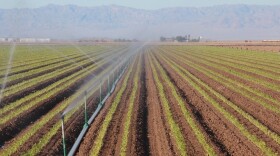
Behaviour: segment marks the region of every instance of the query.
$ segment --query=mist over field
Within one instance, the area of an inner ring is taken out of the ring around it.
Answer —
[[[277,39],[280,32],[280,6],[244,5],[224,5],[209,7],[194,8],[190,7],[167,8],[155,10],[149,10],[137,9],[120,6],[112,5],[96,7],[81,7],[74,5],[48,5],[48,6],[32,9],[0,9],[0,23],[1,27],[0,32],[0,37],[46,37],[58,39],[101,38],[99,37],[110,38],[134,38],[144,40],[158,40],[160,36],[170,36],[191,34],[194,36],[202,36],[209,39],[216,40],[265,39]]]

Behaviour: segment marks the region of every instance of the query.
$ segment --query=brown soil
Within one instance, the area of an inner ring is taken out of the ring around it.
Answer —
[[[80,146],[78,150],[77,155],[85,155],[89,154],[91,148],[97,136],[99,128],[100,128],[111,106],[113,101],[117,94],[117,92],[121,87],[122,82],[120,82],[117,86],[115,91],[109,98],[105,104],[103,109],[101,110],[99,115],[96,118],[90,127]],[[118,113],[118,111],[124,111],[124,109],[120,109],[120,107],[125,108],[126,103],[124,103],[128,98],[128,94],[131,89],[131,82],[133,78],[133,72],[129,77],[129,81],[126,88],[124,93],[121,98],[121,102],[120,102],[114,115],[114,117],[111,122],[109,127],[110,131],[106,134],[105,139],[109,139],[104,146],[116,146],[117,135],[119,134],[120,128],[119,128],[121,121],[116,118],[115,119],[115,114],[117,115],[116,116],[122,117],[122,113]],[[107,137],[109,136],[111,131],[114,131],[116,136],[112,136],[114,137],[112,138]],[[110,150],[112,151],[107,151],[107,153],[114,153],[115,149],[114,148]],[[121,81],[124,79],[125,75],[124,75]],[[118,122],[114,124],[111,124],[115,122]]]
[[[0,131],[1,137],[4,142],[9,140],[13,138],[15,136],[22,130],[34,122],[42,116],[46,114],[58,104],[66,98],[64,97],[68,97],[71,95],[75,93],[75,91],[79,89],[83,83],[83,80],[87,79],[87,77],[91,77],[91,75],[87,75],[89,76],[80,79],[67,88],[61,91],[59,94],[55,95],[55,99],[54,97],[49,99],[50,100],[43,101],[35,106],[24,112],[15,118],[10,121],[6,124],[2,126]],[[97,74],[101,72],[101,67],[94,72]],[[107,65],[103,66],[105,68],[110,64],[105,64]]]
[[[274,132],[278,135],[280,134],[280,128],[279,124],[274,124],[280,122],[280,118],[278,114],[266,109],[252,100],[225,86],[221,83],[209,77],[191,66],[192,63],[207,69],[207,71],[219,74],[270,95],[280,102],[280,97],[279,93],[259,84],[254,83],[241,77],[238,77],[218,69],[200,60],[204,60],[219,65],[224,65],[220,62],[215,62],[204,57],[190,53],[186,55],[182,52],[176,53],[176,49],[166,52],[161,52],[159,47],[158,48],[144,49],[143,52],[138,54],[131,65],[132,71],[129,76],[127,85],[103,139],[103,143],[99,155],[120,155],[121,145],[128,108],[135,77],[139,76],[138,88],[135,98],[129,131],[127,149],[127,155],[139,155],[143,156],[150,155],[179,155],[176,142],[172,136],[171,129],[167,119],[155,80],[151,65],[154,65],[160,80],[163,85],[163,89],[169,104],[173,119],[180,128],[184,138],[188,155],[207,155],[192,129],[186,120],[184,115],[181,109],[168,86],[167,80],[163,78],[159,68],[162,68],[165,73],[175,87],[178,94],[184,101],[185,106],[198,127],[203,134],[208,144],[213,147],[217,155],[263,155],[260,149],[240,132],[240,130],[236,127],[216,109],[212,103],[208,101],[191,85],[189,81],[180,76],[163,58],[171,60],[188,71],[194,76],[203,82],[247,113]],[[0,139],[8,142],[4,145],[9,147],[9,144],[29,130],[34,122],[38,122],[51,110],[55,109],[59,106],[66,96],[71,96],[90,76],[82,78],[50,100],[44,101],[12,120],[0,130]],[[98,133],[118,92],[122,86],[123,81],[128,72],[126,71],[109,98],[98,115],[90,126],[76,154],[77,155],[89,155],[91,149],[97,140]],[[236,118],[249,132],[265,142],[274,152],[280,153],[280,145],[264,133],[258,128],[205,87],[197,85],[204,91],[229,113]],[[69,151],[84,125],[84,111],[81,107],[65,124],[67,152]],[[12,155],[20,155],[27,151],[45,135],[50,129],[54,125],[60,121],[60,114],[57,114],[23,145]],[[56,133],[38,155],[62,155],[62,148],[61,129]],[[90,117],[99,104],[99,90],[88,98],[88,113]],[[261,79],[273,83],[278,84],[278,80],[274,80],[243,70],[233,67],[225,66],[229,68]],[[27,89],[25,92],[35,91],[35,90],[46,87],[58,79],[54,77],[51,82],[47,81]],[[4,100],[8,103],[16,99],[26,96],[26,93],[21,92]],[[96,70],[94,74],[99,74],[103,69],[108,67],[113,60]],[[108,86],[106,81],[102,87],[103,97],[106,95]],[[268,103],[279,108],[277,104],[258,96]],[[64,78],[81,68],[76,69],[59,78]],[[140,74],[136,75],[137,64],[141,66]],[[199,84],[196,79],[189,77],[195,84]],[[112,83],[112,77],[110,77],[110,87]],[[251,96],[257,96],[252,93],[247,94]],[[235,45],[222,45],[220,46],[237,46]],[[191,64],[183,60],[185,59],[191,62]],[[160,66],[156,66],[155,62],[158,62]],[[46,74],[42,72],[37,74]]]
[[[159,58],[159,60],[166,71],[166,72],[170,74],[170,77],[183,92],[188,99],[188,101],[191,101],[199,112],[201,113],[201,117],[203,118],[205,122],[212,131],[217,138],[225,147],[229,152],[231,154],[237,155],[241,155],[245,153],[248,155],[257,155],[261,153],[261,151],[253,144],[242,135],[237,128],[226,119],[224,118],[222,114],[213,107],[210,103],[206,102],[202,96],[194,89],[181,77],[165,63],[161,60]]]
[[[144,83],[143,85],[139,85],[140,87],[137,92],[137,95],[135,100],[133,109],[133,113],[128,140],[127,155],[148,155],[152,154],[173,155],[175,154],[173,147],[174,142],[170,140],[169,131],[165,122],[164,115],[159,101],[158,100],[155,87],[149,85],[154,85],[151,70],[146,59],[147,55],[143,55],[145,56],[138,62],[142,64],[141,77],[140,82]],[[128,110],[128,106],[129,98],[132,88],[133,80],[136,71],[134,71],[130,77],[127,88],[124,93],[108,129],[111,129],[106,134],[104,140],[105,143],[102,148],[100,155],[119,155],[120,151],[121,144],[123,131],[123,124],[125,121],[125,116]],[[83,155],[89,152],[94,140],[96,134],[98,129],[91,127],[86,137],[79,150],[78,155]],[[154,151],[152,150],[153,146],[156,150],[157,153],[149,153]],[[137,62],[133,68],[136,69]],[[150,97],[150,93],[155,96]],[[95,132],[91,132],[93,128]],[[163,118],[159,118],[160,115]],[[87,142],[88,139],[91,142]],[[98,122],[98,119],[95,121]]]
[[[142,65],[142,69],[140,75],[141,75],[140,84],[140,89],[139,106],[134,112],[138,112],[136,118],[136,126],[135,130],[137,130],[137,131],[133,133],[136,134],[135,147],[133,148],[137,151],[133,152],[138,154],[136,155],[141,155],[146,156],[150,154],[150,148],[148,134],[148,118],[149,112],[148,112],[147,93],[147,87],[146,80],[147,82],[146,73],[146,64],[145,59],[144,57],[141,61]]]
[[[175,152],[173,146],[171,142],[171,137],[167,127],[168,126],[164,116],[163,111],[161,105],[159,101],[158,95],[153,77],[153,76],[151,68],[149,60],[148,62],[147,54],[145,54],[146,73],[147,79],[146,77],[147,91],[147,95],[148,117],[148,135],[150,147],[151,155],[175,155]]]
[[[32,93],[34,91],[39,90],[45,88],[55,82],[68,76],[73,74],[78,71],[82,69],[81,67],[77,67],[67,72],[61,74],[57,76],[50,79],[48,79],[44,81],[39,84],[37,84],[33,86],[20,90],[14,94],[3,98],[3,102],[1,104],[2,107],[7,104],[10,103],[11,103]],[[94,63],[90,62],[86,64],[82,67],[86,68]]]
[[[247,50],[251,50],[263,52],[280,52],[280,46],[278,45],[229,45],[224,47],[227,47],[236,49]]]
[[[160,73],[158,73],[159,76],[161,81],[163,84],[165,93],[166,93],[168,100],[169,101],[172,114],[176,122],[182,130],[182,134],[183,133],[186,145],[186,150],[187,148],[188,155],[204,155],[204,151],[202,146],[198,141],[193,131],[183,115],[181,109],[174,98],[171,91],[168,86],[167,82],[162,77]],[[187,104],[188,110],[190,110],[190,107],[188,107],[189,105]],[[192,116],[193,118],[195,117],[193,116]],[[208,138],[207,138],[208,140],[210,139]],[[154,60],[153,62],[155,62]]]
[[[257,118],[265,125],[269,127],[269,128],[277,133],[280,133],[280,125],[275,124],[275,123],[280,122],[280,116],[275,113],[267,109],[266,109],[260,105],[245,97],[240,95],[240,94],[229,89],[218,82],[215,81],[206,76],[202,76],[205,78],[200,80],[202,80],[208,84],[215,90],[240,107],[245,111],[250,114]],[[207,68],[211,71],[214,71],[220,73],[225,76],[234,80],[240,81],[241,82],[253,88],[259,88],[264,90],[261,90],[265,93],[269,93],[269,90],[257,84],[254,84],[245,80],[232,75],[228,73],[222,71],[215,68],[199,62],[195,60],[188,58],[187,59],[197,64]],[[181,63],[180,65],[181,65],[190,71],[195,73],[195,69],[190,67],[185,64]],[[276,107],[280,107],[279,106],[264,99],[263,100],[272,105]],[[279,97],[279,94],[275,93],[274,92],[273,97]],[[249,95],[254,96],[259,96],[257,95],[253,95],[249,94]],[[202,72],[201,75],[203,75]],[[168,56],[171,57],[173,56]]]
[[[46,65],[39,65],[35,67],[32,67],[27,69],[21,70],[14,72],[10,72],[8,75],[9,76],[17,74],[26,72],[32,70],[41,68],[47,66],[51,65],[65,61],[69,60],[67,59],[65,59],[61,60],[61,57],[56,58],[48,59],[42,61],[31,63],[27,63],[19,65],[13,66],[11,69],[11,71],[15,68],[20,68],[27,65],[30,65],[42,63],[52,60],[55,60],[54,62],[50,63]],[[73,59],[81,57],[81,55],[77,56],[76,55],[78,54],[71,54],[73,55],[68,55],[68,57]],[[6,75],[0,75],[0,78],[2,78]],[[1,69],[0,71],[6,71],[6,69]],[[76,56],[74,57],[71,56]],[[60,61],[55,61],[58,60]]]
[[[267,136],[260,130],[251,123],[246,119],[238,113],[224,103],[220,100],[217,100],[218,98],[214,96],[211,92],[206,90],[208,93],[210,95],[220,103],[225,108],[232,114],[236,116],[239,120],[240,122],[244,124],[251,133],[254,134],[265,141],[268,145],[268,146],[272,147],[275,151],[279,151],[279,146],[277,143]],[[183,64],[184,63],[179,63],[180,65],[189,71],[194,75],[200,79],[205,82],[209,85],[214,89],[217,90],[215,89],[221,88],[221,85],[213,80],[195,70],[188,66]],[[242,106],[248,104],[248,101],[244,102],[243,97],[237,94],[234,94],[229,90],[224,87],[222,88],[224,88],[222,92],[218,91],[219,92],[232,102]],[[258,105],[253,105],[253,106],[255,109],[255,111],[250,111],[248,112],[250,113],[255,114],[259,111],[256,111],[259,108],[261,109],[261,107],[256,106]],[[265,120],[269,120],[271,119],[266,117],[268,116],[262,116],[258,115],[257,117],[262,119]],[[242,107],[246,110],[250,105]],[[230,95],[232,97],[227,97]],[[268,115],[272,115],[270,114],[265,114]],[[176,60],[177,62],[178,64],[178,60]],[[267,122],[263,123],[266,124],[266,123]],[[275,123],[274,126],[276,126]]]
[[[82,108],[74,114],[68,121],[65,125],[66,143],[66,145],[67,151],[71,151],[70,150],[77,138],[84,125],[84,109]],[[39,153],[39,155],[61,155],[63,150],[61,144],[62,140],[61,135],[61,130],[59,130],[59,132],[51,138],[51,141],[42,149],[44,150]],[[87,110],[88,114],[88,118],[92,115],[94,111],[97,107],[99,103],[99,90],[97,90],[92,96],[88,98]],[[108,92],[108,85],[107,81],[105,81],[102,86],[102,97],[105,97]],[[106,67],[100,67],[100,71],[105,68]],[[57,122],[57,118],[54,122],[55,123]],[[43,135],[47,133],[46,132],[41,134]],[[94,74],[98,74],[97,72]],[[112,83],[113,81],[109,82]],[[47,129],[44,130],[47,131]],[[40,135],[39,138],[41,138]]]
[[[125,116],[128,110],[128,105],[130,94],[132,91],[133,78],[135,73],[136,72],[133,72],[128,82],[128,84],[126,90],[122,96],[122,98],[112,119],[110,124],[108,128],[109,130],[106,134],[103,142],[104,142],[101,152],[99,155],[105,155],[103,156],[112,155],[119,155],[119,150],[121,146],[122,135],[123,131],[123,124],[125,121]],[[134,66],[134,69],[136,69],[136,66]]]
[[[266,75],[261,75],[248,71],[234,67],[220,63],[218,60],[224,60],[221,58],[214,57],[210,55],[205,55],[203,54],[199,56],[197,54],[187,53],[189,55],[193,57],[198,58],[198,60],[202,60],[207,61],[214,64],[226,67],[230,69],[233,69],[241,73],[244,73],[248,75],[253,76],[266,81],[275,84],[279,84],[280,82],[278,79],[274,79],[264,76]],[[279,75],[279,73],[277,73],[272,70],[268,70],[260,69],[262,70],[270,73],[271,74]],[[181,51],[179,54],[184,55],[182,56],[187,57],[187,56],[183,54],[186,53]],[[212,58],[217,60],[217,61],[214,61],[207,58]],[[257,62],[257,60],[255,60],[253,61],[257,64],[261,62]],[[237,64],[239,64],[234,62],[226,60],[228,62],[234,63]],[[252,68],[258,69],[260,68],[254,67],[249,67]],[[177,55],[178,53],[179,52],[177,52],[173,50]],[[269,63],[272,64],[273,64],[273,62]],[[247,65],[243,65],[241,66],[245,66]],[[249,63],[253,64],[252,62]]]

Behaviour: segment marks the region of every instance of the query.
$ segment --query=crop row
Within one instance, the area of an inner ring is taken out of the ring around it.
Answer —
[[[135,100],[137,95],[137,91],[139,87],[139,75],[141,66],[140,59],[141,61],[141,56],[138,56],[139,58],[137,66],[136,72],[133,78],[133,86],[132,91],[129,98],[128,103],[129,101],[128,110],[128,111],[125,116],[125,121],[123,126],[124,128],[122,138],[120,155],[123,156],[125,156],[126,155],[129,135],[129,131],[132,120],[132,114],[133,108],[135,104]]]
[[[16,70],[27,69],[33,66],[40,65],[40,61],[42,64],[49,63],[58,59],[62,59],[61,56],[62,55],[72,57],[82,55],[72,50],[64,51],[66,50],[59,51],[59,53],[56,52],[56,53],[51,50],[53,49],[48,49],[47,47],[43,48],[29,49],[24,49],[24,46],[16,46],[16,47],[13,58],[12,67],[12,71]],[[4,63],[4,66],[0,68],[1,73],[2,72],[5,72],[6,68]],[[9,55],[9,50],[3,52]]]
[[[86,76],[89,73],[85,71],[93,71],[99,67],[97,66],[99,66],[103,67],[106,63],[105,61],[101,61],[99,65],[94,64],[71,75],[54,83],[51,85],[41,90],[36,91],[36,92],[25,97],[12,103],[1,109],[1,115],[3,120],[1,120],[1,124],[0,125],[3,124],[8,121],[17,116],[18,114],[30,109],[31,108],[36,105],[39,106],[37,105],[41,102],[39,101],[44,101],[52,97],[53,97],[63,90],[68,86],[69,86],[81,78]]]
[[[38,65],[34,65],[33,63],[32,67],[28,67],[29,68],[25,69],[26,67],[22,67],[18,68],[21,70],[15,72],[19,74],[13,74],[13,76],[9,76],[8,78],[8,82],[14,80],[21,78],[23,78],[31,75],[32,77],[32,74],[37,74],[38,76],[38,73],[48,71],[48,70],[52,71],[59,68],[52,68],[56,66],[61,68],[65,66],[58,66],[61,64],[77,64],[81,61],[88,59],[90,59],[99,55],[100,59],[101,58],[105,56],[101,56],[107,53],[103,51],[96,51],[86,56],[84,55],[79,54],[78,56],[73,57],[64,56],[60,56],[60,59],[56,60],[52,62],[40,63],[39,61]],[[59,51],[58,54],[60,54]],[[12,73],[11,71],[10,75]],[[66,59],[64,58],[66,57]],[[49,68],[51,69],[48,69]]]
[[[113,102],[110,107],[102,124],[99,129],[96,140],[93,144],[92,149],[91,147],[90,155],[98,155],[104,143],[103,140],[105,136],[111,121],[116,110],[121,100],[122,96],[125,91],[127,87],[127,84],[129,80],[129,77],[131,77],[132,69],[132,67],[135,65],[131,65],[127,72],[125,77],[122,83],[122,85],[118,92],[117,93],[116,97],[115,97]]]
[[[277,53],[263,52],[258,52],[243,50],[239,50],[227,48],[215,47],[208,47],[210,46],[200,47],[202,46],[197,47],[193,46],[195,47],[184,47],[180,48],[185,50],[190,48],[191,49],[195,50],[196,52],[201,51],[199,52],[211,53],[217,55],[218,55],[221,57],[227,57],[239,60],[239,59],[253,63],[261,63],[269,65],[274,65],[279,67],[280,63],[276,60],[279,60],[279,55],[278,57]]]
[[[79,79],[87,75],[88,73],[85,71],[91,71],[96,69],[96,65],[93,65],[78,72],[68,77],[66,77],[65,80],[68,80],[67,82],[63,82],[64,80],[64,79],[63,79],[55,83],[60,84],[62,84],[58,87],[54,86],[50,86],[39,91],[34,92],[37,94],[39,94],[42,96],[37,96],[34,94],[32,94],[28,97],[24,97],[22,102],[29,101],[29,98],[31,97],[32,98],[32,102],[30,102],[25,105],[16,101],[15,103],[9,104],[7,108],[4,107],[2,110],[5,112],[16,107],[16,109],[17,110],[12,111],[11,110],[9,114],[5,114],[0,123],[0,125],[1,125],[15,117],[16,117],[21,113],[22,113],[36,105],[41,101],[43,101],[55,96],[58,93],[62,90],[63,90],[75,82]],[[18,107],[16,106],[20,105],[22,106]],[[50,92],[45,92],[48,90]]]
[[[72,72],[77,70],[78,69],[82,69],[95,63],[91,61],[95,61],[99,59],[98,57],[91,60],[85,60],[81,62],[78,63],[80,64],[76,64],[76,63],[69,66],[64,67],[60,69],[58,69],[54,71],[38,77],[33,78],[17,84],[5,89],[3,95],[4,98],[9,96],[19,91],[17,88],[21,88],[21,90],[31,87],[40,83],[49,81],[49,80],[59,76],[59,75],[63,75],[66,73],[72,73]],[[95,64],[97,63],[96,61]]]
[[[77,49],[67,46],[30,46],[33,48],[30,48],[26,49],[25,46],[16,46],[15,54],[13,57],[13,61],[12,68],[18,69],[23,68],[28,68],[36,65],[40,65],[40,61],[42,63],[50,63],[55,60],[64,58],[62,57],[64,56],[68,56],[68,57],[85,55],[83,53],[77,52]],[[105,49],[99,46],[93,46],[93,47],[83,50],[87,53],[95,51],[101,51],[105,50]],[[0,72],[1,71],[6,68],[5,67],[5,66],[0,68]],[[8,50],[3,53],[9,54],[9,50]]]
[[[220,78],[225,80],[226,81],[230,82],[229,84],[227,83],[226,85],[232,84],[233,91],[234,90],[243,89],[243,92],[248,92],[246,93],[254,94],[255,97],[251,98],[254,100],[255,99],[262,101],[264,101],[258,97],[260,97],[265,99],[269,101],[275,105],[279,105],[276,103],[280,102],[270,96],[266,93],[264,93],[256,88],[252,88],[240,82],[235,79],[231,78],[213,70],[211,70],[211,73],[208,71],[210,70],[205,68],[210,65],[211,65],[211,68],[216,69],[218,72],[222,67],[215,66],[210,63],[206,62],[202,62],[204,61],[200,59],[196,59],[195,61],[196,63],[193,62],[194,59],[190,59],[190,57],[182,55],[175,56],[178,54],[176,54],[170,57],[174,57],[178,58],[182,57],[184,58],[186,63],[194,65],[192,67],[198,66],[203,69],[210,74],[212,74],[212,76],[216,79]],[[237,84],[238,88],[234,88],[233,84]],[[226,72],[225,70],[224,72]]]
[[[263,92],[253,88],[251,88],[244,84],[229,78],[223,75],[212,70],[211,71],[211,72],[206,68],[193,63],[187,60],[185,62],[189,64],[192,67],[202,72],[211,78],[221,83],[226,87],[230,88],[230,89],[239,93],[259,104],[260,104],[264,107],[274,112],[279,114],[280,113],[279,106],[279,101],[275,99],[267,94]]]
[[[266,144],[263,140],[259,138],[255,135],[250,133],[246,128],[238,119],[219,104],[219,102],[209,95],[208,92],[209,91],[215,95],[215,96],[231,106],[233,108],[237,109],[238,111],[243,113],[243,115],[246,115],[248,119],[254,119],[249,115],[245,112],[241,112],[243,111],[237,107],[227,99],[217,92],[210,87],[202,81],[190,73],[190,72],[183,68],[174,61],[169,58],[165,56],[162,56],[162,54],[158,54],[158,56],[174,70],[178,73],[178,75],[184,79],[203,96],[205,100],[212,104],[216,109],[218,111],[230,122],[238,128],[241,133],[258,147],[260,148],[263,153],[268,154],[275,155],[275,152],[269,147]],[[272,132],[266,127],[262,125],[255,120],[254,122],[259,124],[260,125],[258,126],[263,128],[263,130],[267,130],[266,134],[273,134],[269,136],[275,137],[273,138],[278,139],[278,135]]]
[[[208,53],[210,54],[204,53],[198,53],[199,55],[195,55],[198,56],[207,58],[210,60],[219,60],[219,62],[220,62],[231,67],[233,67],[237,66],[239,69],[254,73],[256,73],[260,75],[264,75],[269,78],[278,80],[276,76],[279,75],[279,69],[275,69],[271,70],[271,67],[267,67],[260,65],[251,63],[247,63],[244,61],[237,60],[236,58],[226,58],[219,56],[215,55],[215,53]],[[193,54],[197,54],[197,53],[192,53]],[[185,53],[186,55],[186,52]]]
[[[44,116],[30,127],[28,129],[21,137],[25,139],[19,139],[14,142],[13,141],[13,145],[9,146],[10,148],[5,149],[5,152],[12,153],[14,153],[19,147],[23,145],[25,141],[26,141],[47,123],[69,105],[72,101],[74,99],[82,93],[82,92],[85,88],[84,86],[84,89],[82,89],[74,95],[68,98],[61,104]],[[39,144],[35,144],[31,151],[31,153],[38,152],[38,148],[39,149],[45,145],[51,137],[52,136],[57,133],[58,121],[52,128],[49,132],[48,134],[45,134]],[[64,88],[68,86],[72,83],[74,83],[76,79],[80,78],[80,80],[83,76],[84,75],[90,75],[95,68],[94,69],[94,64],[93,67],[90,71],[89,69],[91,68],[86,68],[81,71],[82,72],[74,75],[80,75],[75,79],[74,79],[70,82],[64,85],[66,85],[66,86],[61,88]],[[100,73],[101,76],[107,72],[113,67],[111,65],[110,68],[106,68],[102,73]],[[71,117],[72,112],[67,116]],[[94,79],[90,80],[93,81],[97,81]]]
[[[40,139],[36,141],[38,143],[33,144],[33,146],[28,150],[23,154],[25,155],[36,155],[40,152],[41,152],[44,147],[48,144],[54,135],[58,134],[58,132],[61,128],[61,124],[60,121],[57,121],[49,130],[47,133],[42,136],[41,137]],[[77,101],[77,106],[69,112],[67,114],[65,118],[64,119],[65,122],[71,122],[71,117],[73,121],[73,115],[79,110],[83,109],[81,107],[84,102],[82,98],[81,100]],[[70,106],[68,105],[74,101],[74,99],[75,99],[83,95],[83,93],[87,90],[88,86],[87,85],[82,88],[79,89],[75,94],[71,96],[65,101],[62,103],[68,103],[65,105]],[[113,66],[112,66],[108,68],[107,68],[98,75],[102,76],[105,75],[105,74],[111,70],[112,70]],[[89,87],[91,84],[95,84],[97,81],[97,79],[93,79],[88,83]],[[89,92],[88,93],[89,95],[92,94],[98,90],[100,88],[95,88]],[[65,109],[67,107],[60,107],[59,110]],[[77,118],[77,116],[74,117]]]
[[[183,135],[179,126],[175,121],[172,115],[172,112],[171,112],[168,100],[164,92],[164,88],[160,81],[155,68],[153,64],[151,64],[152,71],[154,75],[154,78],[157,89],[158,90],[159,98],[163,107],[168,124],[170,126],[171,134],[176,143],[178,151],[180,154],[181,155],[187,155],[186,146]],[[150,57],[149,58],[149,62],[152,63],[152,61]]]
[[[214,57],[210,55],[212,54],[206,55],[202,52],[196,52],[198,53],[185,51],[183,53],[188,55],[199,59],[199,60],[203,60],[207,62],[207,63],[211,63],[211,65],[216,67],[220,65],[221,69],[226,70],[236,75],[239,75],[247,79],[257,83],[260,82],[265,84],[273,89],[279,89],[275,83],[277,83],[278,78],[275,73],[268,72],[261,70],[254,69],[249,67],[245,67],[236,63],[234,58],[231,60],[235,63],[230,63],[227,61],[221,61],[223,60],[219,58],[221,57]],[[267,82],[268,79],[274,80],[276,81],[268,82]],[[267,66],[265,69],[269,69]],[[256,74],[258,75],[260,76],[256,76]],[[254,66],[253,63],[252,66]]]
[[[47,63],[49,64],[41,67],[43,68],[28,69],[28,71],[21,73],[23,72],[21,72],[17,74],[13,74],[13,75],[8,77],[8,79],[7,83],[20,79],[25,78],[26,81],[27,77],[32,77],[33,79],[33,75],[42,75],[42,74],[53,71],[64,67],[69,66],[73,63],[67,59],[68,60],[59,60],[56,62],[52,64],[53,63]],[[75,63],[78,63],[82,61],[87,60],[87,57],[85,56],[80,56],[82,57],[75,58],[71,58],[72,61],[75,61]],[[94,57],[98,56],[98,53],[92,56],[90,57]],[[2,79],[3,79],[3,77],[0,81],[0,83]],[[39,73],[43,73],[41,74]]]
[[[25,153],[27,155],[35,155],[42,151],[43,148],[49,143],[52,138],[53,140],[53,136],[58,134],[59,129],[60,131],[61,126],[59,122],[56,122],[48,132],[42,136],[40,138],[32,147],[32,148]],[[93,95],[99,88],[96,87],[91,90],[88,90],[88,86],[90,86],[96,84],[99,79],[107,75],[113,70],[116,70],[116,63],[113,63],[107,68],[101,70],[102,72],[98,74],[98,76],[94,79],[89,80],[89,82],[81,88],[73,95],[68,98],[71,98],[70,102],[73,102],[73,98],[75,99],[78,97],[80,97],[85,94],[84,93],[86,90],[88,95]],[[78,116],[77,116],[74,117],[73,115],[78,113],[80,114],[78,115],[83,115],[77,111],[80,111],[84,109],[81,107],[84,101],[83,100],[83,99],[78,100],[80,101],[74,101],[79,104],[73,109],[69,112],[67,114],[65,120],[67,123],[70,122],[72,123],[75,122],[74,118],[78,118]],[[108,91],[104,91],[106,92],[109,92],[110,87],[108,85],[107,88]],[[70,126],[74,126],[72,125],[70,124]],[[110,85],[109,83],[107,84]],[[69,102],[68,105],[69,107]]]
[[[221,94],[216,92],[212,89],[211,88],[211,92],[217,93],[218,96],[220,94],[221,98],[222,97],[223,102],[224,101],[233,108],[257,127],[262,130],[265,134],[273,138],[276,142],[280,143],[280,138],[277,134],[273,132],[267,127],[261,123],[252,116],[245,111],[238,107],[238,105],[234,104],[228,100],[224,97],[221,96]],[[200,71],[211,78],[221,83],[226,86],[230,85],[230,82],[227,81],[226,78],[222,79],[218,79],[220,75],[217,73],[211,72],[208,71],[210,70],[202,70],[203,67],[198,67],[200,66],[195,67],[196,66],[189,63],[187,63],[186,59],[185,59],[181,57],[176,57],[176,58],[172,60],[175,60],[188,65],[191,66],[192,66],[199,71]],[[240,94],[246,97],[246,93],[245,93]],[[255,96],[249,98],[254,99]],[[269,105],[264,106],[267,107],[269,107]],[[235,88],[238,88],[236,86],[235,84]],[[167,57],[170,58],[172,57]],[[261,104],[264,105],[266,104]],[[211,75],[209,74],[211,73]]]
[[[209,144],[206,140],[204,135],[196,124],[196,122],[191,115],[190,111],[186,108],[185,103],[183,99],[178,93],[175,86],[172,83],[167,75],[163,69],[155,59],[154,60],[155,65],[156,63],[157,68],[160,73],[163,80],[167,82],[166,90],[169,89],[171,89],[172,95],[176,100],[178,104],[179,105],[183,115],[184,115],[185,119],[195,134],[195,135],[200,143],[203,147],[205,151],[206,153],[207,151],[208,155],[216,155],[214,149]]]

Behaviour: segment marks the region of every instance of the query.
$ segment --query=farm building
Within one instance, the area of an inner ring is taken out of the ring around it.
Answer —
[[[46,43],[50,42],[50,39],[48,38],[21,38],[20,37],[19,42],[24,43],[32,43],[37,42],[42,43]]]

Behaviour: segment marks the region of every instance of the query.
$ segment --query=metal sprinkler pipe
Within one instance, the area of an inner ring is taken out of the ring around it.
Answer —
[[[64,156],[66,156],[67,155],[66,150],[66,144],[65,137],[64,124],[64,115],[62,115],[61,117],[62,123],[61,121],[62,125],[62,133],[63,147],[63,152]]]

